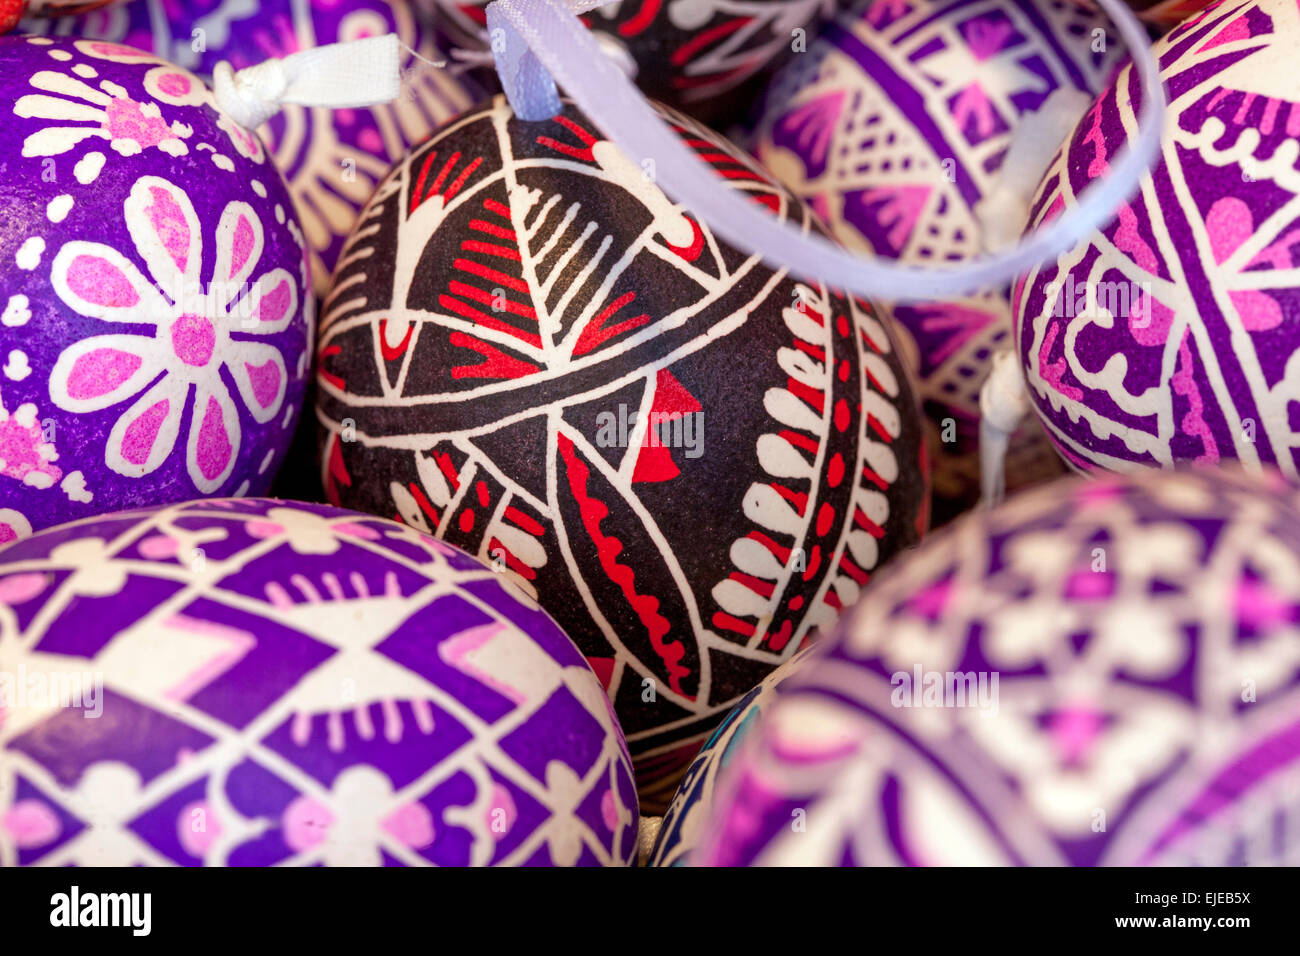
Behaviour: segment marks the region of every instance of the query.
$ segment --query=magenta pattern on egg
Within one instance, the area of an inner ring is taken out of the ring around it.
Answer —
[[[906,262],[935,264],[970,259],[983,252],[982,207],[1001,186],[1002,163],[1022,124],[1059,89],[1099,92],[1123,51],[1104,18],[1065,0],[881,0],[843,15],[821,33],[816,43],[773,80],[755,138],[755,153],[784,185],[808,202],[847,247]],[[951,420],[936,473],[936,490],[956,490],[943,472],[954,469],[969,484],[977,477],[973,457],[979,412],[979,393],[993,353],[1012,345],[1009,290],[990,290],[949,300],[882,305],[908,335],[929,417],[940,427]],[[1028,460],[1035,452],[1027,436],[1016,451]]]
[[[1144,471],[1130,476],[1068,477],[960,521],[894,562],[808,662],[784,682],[716,786],[714,811],[692,863],[710,865],[925,865],[1228,866],[1284,864],[1295,858],[1294,804],[1300,775],[1300,516],[1295,493],[1275,471],[1265,478],[1217,470]]]
[[[638,818],[630,759],[602,687],[576,648],[550,619],[488,568],[457,549],[390,521],[333,508],[260,499],[215,499],[96,518],[40,532],[3,550],[0,561],[0,865],[136,865],[627,865],[634,859]]]
[[[409,49],[402,54],[403,92],[394,102],[362,108],[336,110],[289,105],[259,129],[273,160],[287,178],[311,253],[316,292],[323,295],[345,239],[361,208],[392,163],[436,126],[468,108],[480,94],[476,84],[419,59],[442,61],[431,35],[404,0],[268,0],[252,5],[233,0],[190,0],[179,6],[166,0],[134,0],[82,16],[39,25],[43,31],[117,41],[149,51],[208,78],[222,59],[238,69],[314,47],[394,32]]]
[[[1068,463],[1079,470],[1239,460],[1249,467],[1271,462],[1292,478],[1300,474],[1300,362],[1296,358],[1300,297],[1300,85],[1292,60],[1300,38],[1300,12],[1291,0],[1222,3],[1183,24],[1155,46],[1171,106],[1164,127],[1161,162],[1110,224],[1082,245],[1030,272],[1016,287],[1017,345],[1036,410]],[[1038,195],[1033,223],[1044,223],[1071,206],[1090,180],[1105,175],[1132,131],[1140,91],[1127,69],[1077,126],[1067,149],[1050,168]]]
[[[148,55],[113,43],[11,36],[1,38],[0,157],[6,168],[0,191],[7,218],[0,240],[0,528],[0,544],[36,528],[120,508],[218,493],[241,495],[265,491],[289,442],[305,386],[310,350],[307,262],[288,192],[258,139],[215,110],[208,89],[192,74]]]

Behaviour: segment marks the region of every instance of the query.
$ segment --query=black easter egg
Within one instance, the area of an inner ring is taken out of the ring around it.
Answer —
[[[633,162],[572,104],[550,121],[525,123],[499,98],[465,114],[411,152],[382,182],[345,246],[323,314],[318,346],[318,402],[326,491],[332,502],[400,520],[453,542],[510,575],[558,620],[601,676],[629,739],[644,807],[662,806],[702,740],[733,704],[850,604],[883,560],[916,540],[926,524],[927,475],[916,394],[891,335],[869,306],[731,248],[661,192],[649,167]],[[659,109],[725,187],[806,228],[816,228],[808,210],[722,139],[678,113]]]

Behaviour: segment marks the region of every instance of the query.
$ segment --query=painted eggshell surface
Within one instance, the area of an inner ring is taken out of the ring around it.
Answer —
[[[215,110],[209,91],[190,73],[133,49],[110,43],[9,35],[0,38],[0,205],[5,211],[0,243],[0,543],[67,519],[210,494],[241,495],[264,492],[289,443],[301,404],[311,358],[307,260],[289,193],[258,138]]]
[[[213,499],[97,518],[43,531],[0,552],[0,673],[18,676],[0,732],[0,865],[624,865],[634,860],[638,817],[630,761],[603,689],[575,647],[544,613],[491,570],[459,550],[394,522],[332,508],[262,499]]]
[[[324,477],[330,500],[427,529],[516,576],[574,639],[607,685],[636,758],[643,799],[665,803],[696,749],[733,703],[849,604],[882,560],[915,540],[925,521],[925,470],[915,396],[890,335],[869,308],[733,250],[667,199],[645,168],[632,162],[571,105],[550,122],[521,123],[500,97],[444,127],[407,157],[380,186],[353,234],[323,312],[318,383]],[[809,213],[725,141],[677,113],[664,113],[719,180],[783,218],[812,228]]]
[[[809,665],[786,683],[718,784],[715,814],[693,864],[1216,865],[1278,864],[1295,857],[1295,833],[1285,827],[1300,781],[1300,634],[1300,512],[1283,479],[1217,471],[1146,472],[1137,475],[1063,479],[957,523],[890,566]]]
[[[834,14],[837,0],[625,0],[593,9],[582,16],[608,54],[633,72],[638,86],[648,96],[685,111],[702,120],[722,126],[744,120],[755,92],[754,81],[799,50],[806,50],[820,22]],[[467,47],[486,47],[486,0],[422,0],[436,21]]]
[[[713,803],[719,777],[739,751],[741,744],[775,700],[777,687],[807,665],[814,647],[808,647],[774,671],[739,701],[706,743],[688,769],[660,825],[646,865],[659,867],[687,865],[692,853],[701,842],[712,817]]]
[[[798,57],[772,81],[754,141],[755,153],[782,183],[811,204],[847,248],[918,264],[970,259],[984,252],[986,203],[1003,188],[1002,163],[1018,134],[1042,136],[1044,131],[1022,129],[1028,120],[1059,89],[1099,93],[1123,52],[1106,19],[1063,0],[902,0],[861,5],[826,27],[806,55]],[[1009,289],[998,289],[946,300],[884,305],[909,340],[907,351],[916,363],[931,431],[936,493],[964,504],[977,493],[979,393],[995,353],[1012,345]],[[1028,425],[1015,437],[1007,470],[1012,487],[1061,473],[1038,426]],[[1023,195],[1033,183],[1015,183],[1012,190]]]
[[[476,85],[424,62],[408,51],[403,53],[403,93],[393,102],[365,108],[331,110],[290,104],[259,129],[273,160],[286,176],[310,248],[316,291],[323,296],[343,243],[359,211],[393,162],[437,125],[469,107],[480,95]],[[253,5],[237,0],[189,0],[179,6],[166,0],[130,0],[79,18],[60,20],[47,28],[60,33],[113,40],[147,50],[207,78],[223,59],[238,69],[313,47],[391,33],[428,61],[443,58],[406,0],[267,0]]]
[[[1081,471],[1237,460],[1250,469],[1273,463],[1292,480],[1300,476],[1300,136],[1300,79],[1293,62],[1300,36],[1300,11],[1290,0],[1221,3],[1175,29],[1155,46],[1170,104],[1163,132],[1161,162],[1112,222],[1088,241],[1032,271],[1016,286],[1016,343],[1035,408],[1067,462]],[[1031,225],[1047,221],[1071,206],[1087,182],[1105,173],[1130,136],[1141,95],[1128,68],[1085,116],[1040,186]]]

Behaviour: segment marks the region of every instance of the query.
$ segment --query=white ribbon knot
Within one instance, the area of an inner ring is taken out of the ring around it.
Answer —
[[[401,89],[401,44],[395,33],[358,40],[333,44],[302,51],[281,59],[272,59],[237,72],[227,61],[218,62],[213,75],[213,89],[218,109],[249,130],[255,129],[277,114],[285,104],[339,108],[365,107],[392,101],[399,96]]]

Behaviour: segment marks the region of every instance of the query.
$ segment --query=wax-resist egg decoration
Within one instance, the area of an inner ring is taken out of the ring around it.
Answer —
[[[708,122],[724,125],[744,120],[754,94],[756,81],[791,56],[807,50],[820,23],[834,14],[838,0],[624,0],[594,8],[581,17],[596,34],[602,46],[635,80],[645,94]],[[486,0],[423,0],[437,23],[448,28],[452,35],[468,47],[486,47]]]
[[[268,0],[251,6],[238,0],[188,0],[179,11],[169,0],[131,0],[84,17],[51,25],[57,32],[117,41],[155,53],[206,78],[223,59],[238,69],[314,47],[395,33],[407,48],[402,54],[403,94],[396,100],[371,107],[336,109],[289,104],[258,130],[274,161],[287,178],[310,249],[316,292],[324,295],[340,249],[360,210],[390,166],[434,127],[469,107],[480,96],[476,84],[431,64],[444,58],[406,0]]]
[[[215,109],[210,92],[193,74],[134,49],[102,41],[78,41],[11,34],[0,38],[0,164],[0,205],[5,211],[0,244],[0,504],[17,518],[0,520],[0,536],[133,506],[215,494],[240,495],[264,492],[288,444],[301,404],[311,357],[307,259],[288,190],[258,138]]]
[[[813,648],[809,646],[774,671],[738,702],[703,747],[688,769],[660,824],[646,862],[650,866],[681,866],[689,862],[691,852],[701,843],[706,827],[710,825],[718,778],[738,752],[740,745],[775,699],[777,687],[806,665]]]
[[[627,749],[598,679],[556,624],[500,576],[457,549],[392,521],[323,506],[259,499],[214,499],[95,518],[46,530],[0,551],[0,676],[21,675],[22,685],[0,683],[6,715],[0,734],[0,865],[625,865],[634,861],[638,815]]]
[[[1214,0],[1126,0],[1128,6],[1143,20],[1149,23],[1161,26],[1171,26],[1179,23],[1208,7]],[[1101,6],[1091,0],[1073,0],[1081,5],[1097,11]]]
[[[0,35],[16,27],[21,19],[28,16],[35,18],[62,17],[85,12],[101,7],[117,0],[0,0]]]
[[[846,606],[884,559],[916,539],[925,522],[925,467],[915,395],[889,334],[869,307],[733,250],[667,198],[653,180],[653,163],[634,163],[571,104],[552,120],[521,123],[501,97],[446,125],[393,169],[361,217],[322,311],[317,415],[324,428],[323,475],[330,500],[428,529],[517,577],[573,638],[607,684],[637,762],[643,800],[663,802],[705,736],[733,703]],[[802,228],[813,228],[808,212],[725,140],[677,113],[663,113],[719,181]]]
[[[826,27],[813,45],[773,80],[754,139],[755,153],[776,178],[812,205],[846,247],[921,265],[968,259],[984,252],[986,203],[1009,187],[1028,200],[1033,181],[1006,183],[1002,164],[1018,134],[1042,140],[1053,135],[1028,121],[1038,110],[1059,110],[1060,91],[1075,91],[1075,111],[1086,107],[1088,94],[1100,91],[1123,51],[1105,18],[1062,0],[901,0],[863,4]],[[937,495],[965,505],[978,489],[979,392],[995,352],[1012,344],[1010,304],[1006,288],[961,297],[883,306],[911,340],[907,349],[916,363],[929,422]],[[1038,427],[1029,425],[1016,436],[1007,472],[1012,487],[1061,473]],[[1044,141],[1042,164],[1030,176],[1038,176],[1057,144]]]
[[[1155,46],[1169,99],[1159,164],[1111,223],[1077,247],[1029,272],[1016,286],[1016,344],[1034,406],[1067,463],[1078,469],[1128,470],[1140,466],[1237,459],[1250,469],[1272,463],[1293,479],[1300,475],[1300,145],[1300,78],[1292,61],[1300,39],[1300,11],[1288,0],[1222,3],[1172,31]],[[1040,186],[1031,224],[1046,222],[1074,204],[1086,182],[1104,176],[1129,137],[1141,94],[1128,68],[1088,112]]]
[[[1300,779],[1300,510],[1282,478],[1216,470],[1146,471],[1132,476],[1070,477],[1023,493],[992,512],[979,512],[937,534],[882,574],[809,664],[785,684],[718,784],[715,812],[693,864],[1232,865],[1278,863],[1295,858],[1296,833],[1287,827]]]

